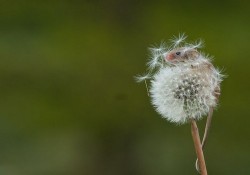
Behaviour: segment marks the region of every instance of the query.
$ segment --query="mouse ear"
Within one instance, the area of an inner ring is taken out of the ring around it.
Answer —
[[[196,49],[191,49],[193,50],[187,50],[185,53],[185,58],[188,59],[197,59],[198,58],[200,54]]]

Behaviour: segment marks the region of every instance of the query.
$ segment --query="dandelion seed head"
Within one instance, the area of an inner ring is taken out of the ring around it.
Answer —
[[[173,122],[181,124],[187,122],[191,118],[197,119],[197,120],[201,118],[209,112],[209,107],[216,107],[217,103],[214,92],[215,91],[215,87],[219,85],[221,81],[217,71],[210,72],[213,79],[208,79],[202,74],[198,76],[192,72],[195,70],[190,70],[180,69],[175,67],[173,68],[167,68],[161,69],[158,73],[153,76],[153,80],[151,82],[151,86],[150,91],[152,99],[152,103],[158,112],[165,118],[171,122]],[[161,89],[166,90],[162,93]],[[206,80],[208,81],[201,81]]]
[[[171,40],[172,45],[168,46],[163,42],[158,48],[150,48],[151,56],[147,64],[150,72],[142,76],[138,76],[136,79],[138,82],[150,79],[151,85],[149,90],[153,105],[158,113],[164,118],[172,122],[180,124],[188,122],[191,118],[197,120],[208,114],[209,108],[217,106],[219,92],[217,92],[220,88],[220,84],[223,79],[223,76],[220,70],[214,68],[211,62],[211,57],[197,50],[203,46],[203,42],[200,40],[191,44],[185,42],[186,37],[183,33]]]

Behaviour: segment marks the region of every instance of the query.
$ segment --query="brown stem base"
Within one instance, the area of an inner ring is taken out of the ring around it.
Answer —
[[[192,118],[191,123],[191,130],[194,143],[195,149],[197,156],[199,164],[199,167],[201,175],[207,175],[207,172],[206,165],[203,152],[201,143],[198,129],[195,119],[194,121]]]

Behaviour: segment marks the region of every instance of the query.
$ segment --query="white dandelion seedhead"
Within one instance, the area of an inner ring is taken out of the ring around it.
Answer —
[[[151,58],[147,64],[149,67],[149,73],[143,76],[137,77],[137,81],[143,81],[151,78],[151,84],[149,92],[152,99],[152,103],[158,113],[171,122],[182,124],[192,119],[198,120],[208,113],[211,107],[216,107],[218,99],[218,92],[223,77],[220,71],[213,67],[209,57],[197,50],[203,46],[203,42],[200,40],[194,43],[187,43],[183,41],[187,38],[183,33],[171,40],[173,44],[168,47],[163,43],[161,44],[159,48],[151,48]]]
[[[207,72],[201,73],[195,70],[187,69],[185,65],[181,67],[177,67],[167,68],[161,69],[159,73],[156,74],[151,82],[151,86],[150,91],[152,99],[152,102],[157,111],[165,118],[172,122],[181,124],[186,122],[192,118],[197,120],[201,118],[209,112],[209,107],[215,107],[217,103],[216,96],[217,95],[213,93],[221,81],[221,77],[216,70],[213,72]]]

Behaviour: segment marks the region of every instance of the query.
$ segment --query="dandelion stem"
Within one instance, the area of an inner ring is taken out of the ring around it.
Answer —
[[[191,131],[194,143],[195,149],[197,156],[199,164],[200,174],[203,175],[207,175],[207,172],[206,165],[203,152],[201,143],[198,129],[196,122],[193,118],[191,121]]]
[[[210,130],[212,118],[213,113],[213,109],[214,108],[210,107],[209,112],[206,123],[205,130],[202,141],[202,149],[204,150],[205,145],[207,140],[208,135]],[[196,168],[196,170],[199,172],[200,171],[198,163],[198,159],[197,159],[195,164]]]

